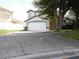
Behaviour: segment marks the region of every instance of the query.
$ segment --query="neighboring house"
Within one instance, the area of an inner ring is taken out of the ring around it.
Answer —
[[[19,23],[18,21],[16,21],[13,19],[13,12],[9,10],[7,10],[7,9],[0,7],[0,29],[8,29],[8,30],[23,30],[24,28],[23,28],[23,25]],[[13,21],[18,22],[18,23],[13,23]],[[19,23],[19,24],[18,23]]]
[[[26,20],[25,21],[27,29],[28,30],[32,30],[43,31],[50,30],[48,28],[49,26],[48,21],[40,16],[38,16],[38,12],[36,11],[30,10],[26,13],[28,13],[28,19]]]
[[[1,7],[0,8],[0,22],[10,22],[12,19],[13,12]]]

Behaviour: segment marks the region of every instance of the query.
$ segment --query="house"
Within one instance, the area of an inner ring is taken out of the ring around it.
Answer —
[[[26,13],[28,13],[28,18],[29,19],[25,20],[25,25],[26,23],[27,30],[31,30],[40,31],[45,31],[49,30],[49,24],[47,20],[37,14],[40,14],[36,11],[30,10]]]

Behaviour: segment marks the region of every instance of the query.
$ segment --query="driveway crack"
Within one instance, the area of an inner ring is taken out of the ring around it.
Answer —
[[[19,45],[23,54],[26,55],[22,44],[23,43],[19,42]]]

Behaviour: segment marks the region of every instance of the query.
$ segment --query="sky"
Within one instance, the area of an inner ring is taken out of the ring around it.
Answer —
[[[23,20],[23,21],[27,19],[28,17],[27,13],[26,12],[31,9],[34,10],[35,10],[35,8],[33,4],[32,5],[33,1],[34,0],[0,0],[0,6],[14,12],[13,17],[13,18],[21,20]]]

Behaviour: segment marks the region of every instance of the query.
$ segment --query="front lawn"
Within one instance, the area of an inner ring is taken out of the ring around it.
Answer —
[[[63,30],[60,32],[62,36],[63,35],[65,37],[73,39],[79,40],[79,29],[74,29],[76,30]]]
[[[0,35],[4,35],[9,33],[12,32],[21,31],[19,30],[12,30],[0,29]]]

